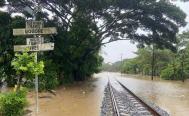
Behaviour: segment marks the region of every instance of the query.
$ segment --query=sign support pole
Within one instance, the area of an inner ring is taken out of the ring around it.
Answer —
[[[38,76],[39,75],[35,74],[35,84],[36,98],[36,116],[38,116],[39,109],[39,105],[38,92]],[[38,52],[36,52],[35,55],[35,61],[37,64],[37,58]],[[34,20],[36,20],[36,14],[38,13],[34,13]],[[37,35],[34,35],[34,39],[36,36]],[[39,3],[39,1],[36,2]],[[38,5],[39,7],[39,4]]]
[[[39,110],[39,106],[38,93],[38,75],[36,73],[35,78],[35,84],[36,98],[36,116],[38,115]],[[35,61],[37,64],[37,57],[38,53],[36,51],[35,56]]]

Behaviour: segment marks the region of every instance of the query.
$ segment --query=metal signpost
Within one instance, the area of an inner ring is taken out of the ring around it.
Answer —
[[[44,24],[43,21],[39,21],[31,20],[30,21],[26,21],[26,27],[22,29],[13,29],[13,34],[14,36],[25,35],[31,35],[35,36],[32,38],[27,38],[26,41],[27,45],[15,45],[14,47],[14,51],[16,52],[21,51],[21,52],[25,50],[26,49],[30,49],[28,50],[36,53],[35,57],[35,61],[37,64],[37,52],[42,51],[46,51],[53,50],[54,48],[54,43],[44,43],[44,38],[40,36],[42,35],[55,34],[57,33],[57,31],[55,27],[50,27],[44,28]],[[36,115],[38,115],[39,108],[38,101],[38,75],[35,75],[35,83],[36,99]]]

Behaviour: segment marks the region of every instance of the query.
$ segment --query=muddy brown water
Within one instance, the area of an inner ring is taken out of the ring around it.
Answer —
[[[151,81],[150,78],[138,78],[138,76],[126,75],[122,75],[118,73],[112,73],[105,72],[96,74],[92,80],[88,82],[81,83],[75,84],[72,86],[66,87],[62,87],[58,88],[55,96],[49,93],[40,93],[40,97],[39,102],[40,100],[39,116],[100,116],[100,109],[103,96],[104,87],[105,87],[108,81],[107,77],[112,78],[116,78],[126,85],[127,87],[137,95],[149,100],[155,103],[167,111],[173,116],[189,116],[189,80],[183,83],[179,81],[167,81],[159,79],[155,79],[154,81]],[[34,93],[30,93],[28,96],[30,103],[30,110],[35,111]],[[32,115],[34,116],[34,111]]]
[[[98,76],[95,76],[93,79],[88,82],[74,84],[74,85],[67,87],[61,87],[56,90],[56,96],[53,95],[49,93],[40,93],[39,106],[39,116],[99,116],[100,114],[100,110],[101,104],[102,98],[103,100],[104,87],[107,83],[107,78],[98,78]],[[30,103],[30,107],[29,109],[33,111],[32,116],[35,116],[35,95],[34,93],[30,93],[28,96]]]

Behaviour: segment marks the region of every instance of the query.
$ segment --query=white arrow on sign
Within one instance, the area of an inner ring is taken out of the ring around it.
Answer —
[[[14,51],[23,51],[27,49],[29,49],[29,51],[36,51],[34,52],[39,51],[45,51],[54,50],[54,43],[44,43],[44,44],[30,45],[15,45],[14,47]]]
[[[46,28],[41,28],[43,29],[35,28],[31,28],[23,29],[25,28],[21,29],[13,29],[13,35],[17,36],[20,35],[37,35],[52,34],[56,34],[57,32],[56,28],[54,27],[50,27]]]

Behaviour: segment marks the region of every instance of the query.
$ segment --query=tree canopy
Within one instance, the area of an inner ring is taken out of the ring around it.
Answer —
[[[98,25],[98,29],[94,29],[95,35],[99,37],[101,42],[105,39],[110,38],[107,42],[115,41],[119,39],[130,39],[141,43],[145,43],[149,44],[153,42],[158,43],[158,45],[166,47],[172,47],[172,45],[175,41],[175,36],[178,31],[178,27],[184,26],[186,24],[185,20],[186,14],[182,10],[171,3],[164,0],[157,1],[155,0],[81,0],[83,1],[78,0],[74,1],[70,0],[61,1],[63,0],[39,0],[39,4],[45,9],[53,13],[53,18],[58,20],[55,22],[60,24],[61,28],[67,31],[72,27],[75,16],[79,12],[89,19],[96,25]],[[23,12],[23,8],[27,6],[33,9],[36,4],[37,0],[28,1],[18,0],[8,0],[11,6],[12,10],[9,11],[19,12],[17,11]],[[44,18],[48,19],[48,14],[45,10],[43,13]],[[148,33],[143,34],[138,33],[138,30],[142,30]],[[103,23],[99,25],[99,23]]]

